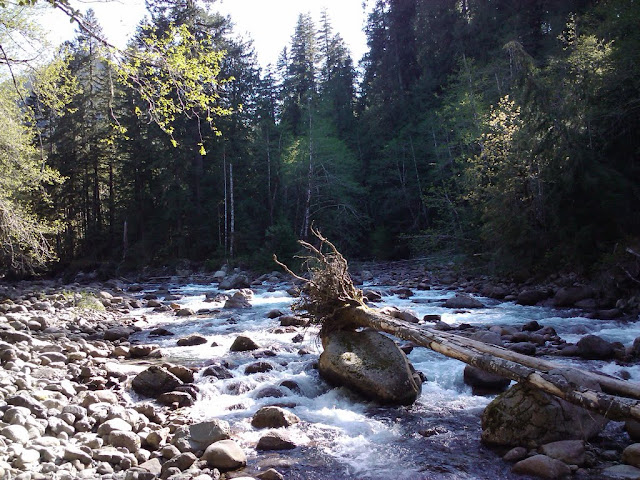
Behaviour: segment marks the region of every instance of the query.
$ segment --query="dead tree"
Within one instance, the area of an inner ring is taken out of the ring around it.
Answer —
[[[548,393],[614,420],[640,419],[640,385],[591,372],[564,366],[457,335],[398,320],[366,306],[361,291],[355,287],[349,274],[347,262],[334,245],[312,227],[312,232],[320,242],[318,248],[305,241],[299,242],[311,253],[304,259],[309,272],[309,278],[297,275],[274,257],[275,261],[291,275],[303,282],[300,298],[294,303],[294,309],[307,311],[320,326],[321,336],[332,330],[366,328],[375,329],[428,348],[486,371],[497,374],[515,381],[528,383]],[[586,387],[595,383],[600,386],[601,391]]]

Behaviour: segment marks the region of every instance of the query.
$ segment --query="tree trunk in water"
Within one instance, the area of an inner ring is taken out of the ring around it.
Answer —
[[[520,382],[527,382],[546,392],[589,410],[594,411],[612,420],[622,420],[630,418],[640,420],[640,386],[627,382],[581,370],[554,364],[550,362],[523,355],[457,335],[417,326],[403,322],[365,307],[353,307],[344,308],[335,313],[336,324],[353,327],[367,327],[382,331],[459,360],[486,371]],[[561,374],[568,371],[575,372],[584,378],[598,382],[605,393],[573,384]]]

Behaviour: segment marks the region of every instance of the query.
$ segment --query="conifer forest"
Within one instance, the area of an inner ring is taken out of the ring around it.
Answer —
[[[276,64],[261,69],[252,42],[235,32],[231,19],[216,13],[216,3],[201,4],[190,0],[148,0],[148,14],[124,49],[112,47],[103,37],[101,27],[92,11],[80,15],[67,0],[14,2],[0,1],[0,270],[9,276],[73,269],[98,269],[108,275],[150,265],[170,265],[185,260],[216,269],[227,260],[270,272],[273,254],[286,261],[298,253],[297,239],[310,239],[313,226],[350,258],[383,261],[439,255],[476,262],[488,271],[529,275],[570,269],[590,273],[640,256],[640,18],[640,3],[634,0],[375,0],[365,27],[368,51],[357,64],[331,19],[341,12],[325,11],[319,21],[302,12]],[[62,9],[76,24],[75,39],[49,49],[46,61],[34,62],[23,39],[38,39],[37,17],[52,8]]]

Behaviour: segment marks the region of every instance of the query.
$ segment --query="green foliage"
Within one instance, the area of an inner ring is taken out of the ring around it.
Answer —
[[[220,64],[227,52],[214,48],[211,37],[197,38],[187,24],[175,25],[171,24],[166,32],[161,33],[157,27],[147,25],[143,27],[142,45],[130,51],[125,62],[118,64],[116,69],[120,81],[128,87],[136,90],[140,96],[143,106],[136,106],[135,111],[139,117],[154,122],[166,133],[171,136],[171,141],[174,147],[178,145],[174,132],[176,116],[181,114],[193,118],[205,120],[214,130],[218,136],[222,133],[214,126],[217,117],[231,114],[231,109],[220,106],[218,88],[227,82],[232,81],[232,77],[224,79],[219,78],[221,68]],[[206,151],[201,140],[198,144],[200,154],[205,155]]]
[[[71,302],[74,308],[81,310],[104,311],[106,310],[103,304],[92,292],[84,291],[63,291],[62,294],[66,301]]]

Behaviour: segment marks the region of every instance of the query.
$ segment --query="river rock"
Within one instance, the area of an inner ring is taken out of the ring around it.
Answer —
[[[207,343],[207,338],[202,335],[198,334],[192,334],[185,337],[178,339],[176,343],[179,346],[193,346],[205,344]]]
[[[600,416],[548,394],[537,388],[523,383],[518,383],[492,401],[484,410],[482,418],[482,441],[489,444],[508,446],[519,446],[532,447],[561,440],[576,439],[587,440],[598,434],[606,426],[607,420]],[[592,382],[588,386],[599,391],[599,386]]]
[[[573,286],[575,287],[561,288],[556,292],[553,301],[555,307],[570,307],[575,305],[579,302],[593,297],[594,292],[593,288],[586,286]]]
[[[271,450],[287,450],[296,448],[297,445],[291,439],[288,434],[282,431],[271,431],[260,438],[255,449],[264,451]]]
[[[230,348],[230,351],[237,352],[257,350],[259,347],[257,343],[250,338],[243,335],[239,335],[234,341]]]
[[[638,480],[640,477],[640,469],[629,465],[615,465],[610,467],[604,468],[601,472],[601,478],[604,480]]]
[[[0,436],[1,436],[15,443],[19,443],[25,445],[29,443],[30,438],[28,430],[22,425],[10,425],[5,427],[0,430]]]
[[[585,444],[583,440],[562,440],[542,445],[540,448],[540,452],[545,455],[563,462],[570,465],[572,464],[580,466],[584,464],[586,459],[585,452]]]
[[[307,326],[310,322],[306,319],[298,316],[290,315],[284,315],[279,318],[280,322],[280,325],[285,327],[292,326]]]
[[[447,308],[458,309],[466,309],[485,308],[484,304],[478,300],[466,294],[456,294],[455,296],[448,299],[444,302],[443,306]]]
[[[612,343],[595,335],[586,335],[577,342],[579,356],[586,359],[600,359],[604,360],[612,358],[614,354],[614,349]]]
[[[257,475],[257,478],[261,480],[284,480],[284,476],[281,474],[276,470],[272,468],[269,468],[269,469]]]
[[[132,382],[132,387],[136,393],[149,397],[155,397],[159,395],[173,390],[184,383],[165,368],[157,366],[152,366],[135,376]]]
[[[477,368],[470,365],[467,365],[464,370],[463,379],[464,379],[464,383],[472,387],[474,394],[484,395],[502,392],[507,389],[511,381],[511,380],[503,377]]]
[[[512,473],[535,476],[541,478],[553,480],[568,476],[571,472],[570,468],[564,463],[558,460],[549,457],[545,455],[536,455],[523,460],[522,460],[514,465],[512,469]]]
[[[264,428],[273,428],[288,427],[300,421],[300,419],[294,414],[282,408],[274,406],[267,406],[259,409],[253,417],[251,423],[253,427],[261,429]]]
[[[233,375],[231,371],[225,367],[221,365],[212,365],[203,369],[200,376],[207,377],[215,377],[219,379],[226,379],[233,378]]]
[[[535,289],[531,290],[524,290],[520,292],[517,296],[516,303],[528,306],[535,305],[540,302],[548,298],[548,294],[546,291]]]
[[[232,440],[222,440],[209,445],[201,458],[206,462],[208,466],[216,468],[223,471],[234,470],[242,468],[247,465],[247,459],[246,455],[240,446]]]
[[[347,331],[333,331],[322,337],[324,350],[319,359],[318,368],[321,376],[331,384],[347,387],[369,399],[385,404],[409,405],[416,401],[421,392],[421,381],[416,373],[414,374],[407,358],[391,339],[375,331],[366,330],[361,332]]]
[[[223,290],[238,289],[244,289],[250,287],[250,283],[248,277],[244,274],[233,274],[225,277],[221,280],[219,285],[219,289]]]
[[[640,468],[640,443],[635,443],[625,448],[622,454],[622,462]]]
[[[255,362],[246,366],[244,372],[246,375],[258,373],[262,373],[267,372],[273,370],[274,366],[270,363],[265,361],[258,361],[260,362]]]
[[[226,440],[230,438],[230,428],[229,423],[223,420],[214,419],[210,421],[196,423],[188,426],[182,426],[177,429],[173,436],[172,443],[177,444],[187,442],[190,451],[195,452],[206,450],[211,445],[222,440]]]

